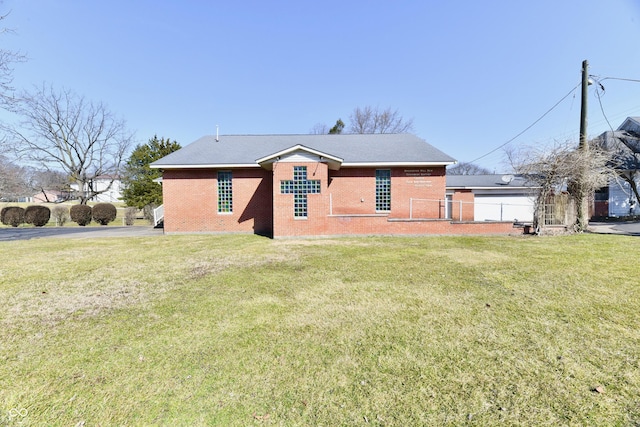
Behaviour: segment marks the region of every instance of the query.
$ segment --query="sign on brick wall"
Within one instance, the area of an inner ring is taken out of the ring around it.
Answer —
[[[432,177],[433,169],[405,169],[404,172],[406,176],[411,179],[407,179],[406,183],[418,188],[423,187],[432,187],[432,181],[426,177]]]

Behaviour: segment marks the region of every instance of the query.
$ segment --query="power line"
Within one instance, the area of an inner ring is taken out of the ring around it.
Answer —
[[[639,82],[640,84],[640,80],[638,79],[621,78],[615,77],[606,77],[600,78],[597,76],[591,76],[593,77],[597,77],[598,79],[598,81],[609,80],[616,80],[634,82]]]
[[[595,91],[596,98],[600,104],[599,108],[602,114],[596,117],[592,115],[589,119],[589,128],[599,128],[603,126],[609,129],[612,129],[612,123],[630,116],[631,115],[637,115],[640,105],[619,110],[613,113],[609,112],[605,114],[605,107],[604,96],[605,92],[600,88]],[[544,137],[541,141],[552,142],[559,140],[577,139],[578,135],[577,127],[576,129],[559,133],[553,136]]]
[[[595,93],[597,97],[602,114],[607,124],[613,133],[614,130],[606,114],[603,106],[601,97],[605,94],[605,89],[601,82],[605,80],[615,80],[633,82],[640,82],[640,80],[636,79],[621,78],[615,77],[605,77],[601,78],[597,76],[589,76],[594,78],[594,79],[597,84]]]
[[[559,105],[563,101],[573,93],[582,83],[579,83],[573,88],[541,116],[527,127],[519,133],[501,145],[480,157],[479,157],[468,163],[473,163],[490,155],[512,142],[527,131],[534,126]]]
[[[613,132],[614,130],[605,112],[602,102],[602,95],[604,95],[605,91],[605,89],[603,85],[597,80],[596,79],[597,84],[595,92],[597,98],[599,103],[600,109],[605,120],[611,131]]]

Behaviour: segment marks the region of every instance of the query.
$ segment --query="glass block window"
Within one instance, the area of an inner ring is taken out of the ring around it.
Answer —
[[[218,213],[231,213],[233,205],[232,200],[232,171],[218,171]]]
[[[320,180],[307,180],[307,166],[294,166],[293,176],[293,180],[285,180],[281,181],[281,194],[294,194],[294,217],[301,218],[306,218],[308,213],[307,204],[307,194],[319,194],[321,189]]]
[[[387,212],[391,210],[391,171],[387,169],[380,170],[376,170],[376,211],[383,212]]]

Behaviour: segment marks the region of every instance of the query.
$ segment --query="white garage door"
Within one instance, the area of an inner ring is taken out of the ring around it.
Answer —
[[[512,221],[517,220],[523,222],[531,222],[533,219],[534,206],[532,198],[524,196],[493,196],[475,195],[474,212],[474,219],[477,221]]]

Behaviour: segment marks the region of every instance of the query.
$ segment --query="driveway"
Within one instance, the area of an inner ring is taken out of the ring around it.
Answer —
[[[640,236],[640,222],[623,221],[619,222],[590,222],[589,224],[588,231],[593,233],[604,234],[616,234],[636,236]]]
[[[116,237],[155,236],[163,235],[163,230],[154,228],[150,226],[132,226],[128,227],[108,226],[91,226],[87,227],[56,227],[0,228],[0,241],[31,240],[29,239],[56,237],[57,238],[93,238]]]

